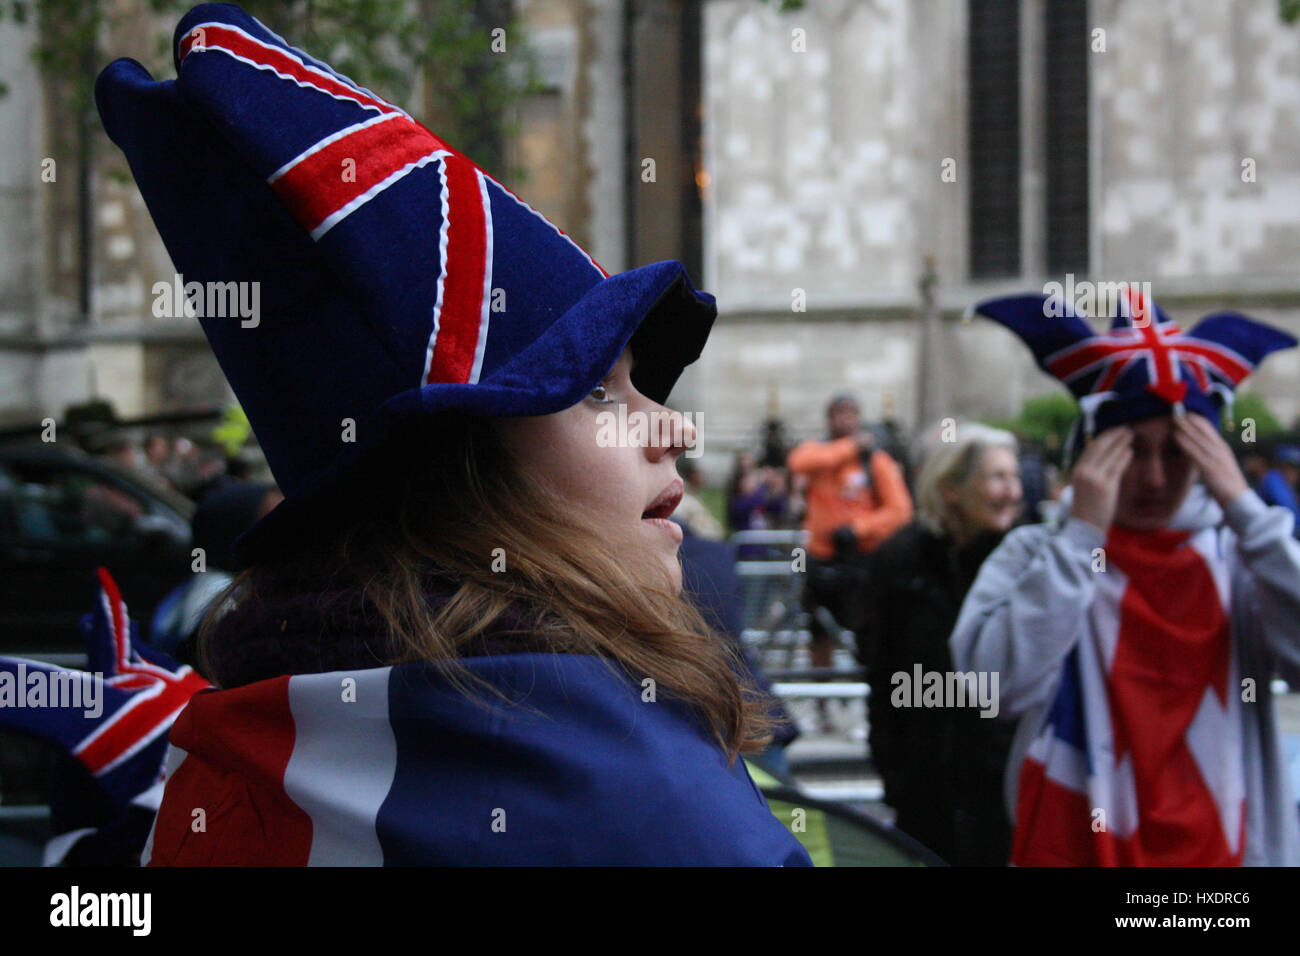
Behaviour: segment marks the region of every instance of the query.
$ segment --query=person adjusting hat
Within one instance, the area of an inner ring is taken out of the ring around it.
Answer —
[[[1300,830],[1279,743],[1270,687],[1274,675],[1300,681],[1300,551],[1287,510],[1267,507],[1248,486],[1218,426],[1235,388],[1271,352],[1297,345],[1295,337],[1231,311],[1210,315],[1186,332],[1135,288],[1121,298],[1109,332],[1098,334],[1065,302],[1037,294],[982,301],[974,311],[1004,325],[1028,343],[1040,367],[1069,387],[1083,410],[1070,443],[1075,455],[1066,517],[1060,527],[1028,526],[1012,531],[979,570],[949,642],[957,670],[1000,673],[1001,716],[1019,721],[1007,773],[1008,809],[1015,823],[1010,862],[1020,865],[1294,865],[1300,862]]]

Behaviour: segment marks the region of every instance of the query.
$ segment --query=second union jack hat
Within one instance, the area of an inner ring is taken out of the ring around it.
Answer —
[[[973,311],[996,321],[1015,332],[1030,347],[1040,368],[1066,384],[1080,404],[1085,436],[1113,426],[1182,411],[1196,412],[1219,425],[1223,409],[1231,407],[1235,389],[1269,353],[1297,345],[1296,337],[1230,310],[1209,315],[1185,333],[1140,287],[1119,282],[1113,305],[1113,320],[1107,333],[1099,334],[1077,313],[1072,302],[1061,295],[1031,294],[990,299],[974,305]]]
[[[599,383],[629,342],[637,357],[633,381],[647,397],[663,402],[685,366],[698,357],[717,312],[712,297],[694,290],[680,262],[660,262],[610,277],[576,243],[460,153],[401,110],[302,52],[234,5],[208,4],[191,9],[174,32],[175,80],[156,81],[134,60],[120,59],[101,72],[95,98],[108,135],[121,148],[183,283],[258,289],[259,316],[199,314],[203,329],[258,438],[290,508],[331,485],[382,441],[396,423],[451,410],[488,417],[543,415],[569,408]],[[353,441],[340,439],[351,422]]]

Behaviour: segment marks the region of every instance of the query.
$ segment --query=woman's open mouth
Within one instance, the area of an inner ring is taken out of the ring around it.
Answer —
[[[684,489],[682,479],[676,479],[666,488],[656,498],[642,514],[642,520],[661,528],[678,542],[682,540],[682,529],[677,523],[669,520],[681,501]]]

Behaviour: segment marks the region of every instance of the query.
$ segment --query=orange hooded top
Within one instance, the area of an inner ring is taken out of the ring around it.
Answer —
[[[840,525],[849,525],[857,535],[859,552],[871,552],[913,517],[913,504],[898,463],[883,450],[875,450],[869,459],[870,481],[861,462],[857,444],[851,436],[824,442],[809,439],[790,452],[787,463],[791,473],[809,476],[805,528],[812,534],[808,549],[813,558],[830,559],[835,554],[830,535]]]

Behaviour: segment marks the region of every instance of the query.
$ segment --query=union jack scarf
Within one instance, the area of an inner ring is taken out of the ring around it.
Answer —
[[[1017,865],[1191,865],[1236,866],[1243,859],[1246,811],[1242,757],[1242,715],[1234,640],[1229,624],[1229,574],[1217,526],[1188,530],[1136,531],[1112,527],[1105,544],[1106,571],[1096,575],[1097,591],[1086,615],[1085,634],[1065,662],[1055,699],[1020,768],[1011,862]]]

